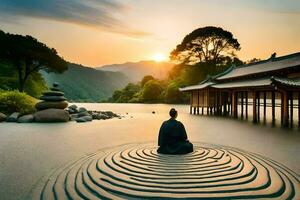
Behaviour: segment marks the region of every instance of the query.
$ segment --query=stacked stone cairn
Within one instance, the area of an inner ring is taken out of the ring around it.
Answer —
[[[52,89],[51,87],[49,91],[44,92],[42,96],[40,98],[41,101],[37,103],[35,107],[39,111],[34,114],[34,118],[36,122],[65,122],[69,121],[69,113],[65,110],[63,109],[67,108],[68,104],[65,97],[64,98],[64,93],[60,91],[58,87],[58,83],[54,83]]]
[[[43,110],[52,108],[57,109],[63,109],[67,108],[68,104],[66,101],[66,98],[64,97],[64,93],[59,90],[58,88],[58,84],[56,83],[54,83],[52,88],[50,88],[50,91],[47,91],[42,94],[44,95],[40,97],[40,100],[43,100],[39,102],[35,106],[37,110]]]

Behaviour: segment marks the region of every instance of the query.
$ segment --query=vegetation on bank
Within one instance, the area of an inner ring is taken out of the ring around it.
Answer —
[[[130,83],[124,89],[115,91],[112,97],[108,100],[109,102],[128,103],[134,103],[138,102],[143,103],[187,103],[189,98],[186,94],[179,91],[180,87],[196,84],[204,80],[208,77],[222,72],[227,69],[232,65],[240,65],[244,63],[235,56],[235,52],[240,50],[240,45],[237,39],[234,38],[232,33],[222,29],[222,28],[209,26],[209,27],[200,28],[195,30],[186,36],[183,40],[170,54],[170,59],[176,64],[170,72],[168,78],[164,80],[158,80],[151,76],[145,76],[138,84]]]
[[[0,51],[0,59],[2,63],[9,63],[9,65],[14,72],[16,72],[12,74],[17,74],[18,86],[18,91],[23,92],[30,78],[35,75],[37,76],[39,70],[44,69],[49,72],[53,72],[60,73],[68,69],[67,62],[57,54],[57,52],[54,48],[50,48],[46,45],[40,42],[36,39],[32,37],[27,35],[25,36],[7,33],[0,30],[0,42],[1,46]]]
[[[0,61],[0,89],[5,90],[18,90],[19,86],[18,77],[17,71],[15,70],[13,65],[11,63],[7,62]],[[24,92],[29,95],[36,98],[40,97],[43,91],[47,90],[47,85],[40,73],[36,72],[31,74],[31,75],[28,79],[24,88]]]
[[[29,114],[35,112],[35,104],[37,103],[37,99],[34,98],[30,96],[23,92],[16,91],[8,91],[0,90],[0,112],[8,115],[15,112],[18,112],[22,115]]]

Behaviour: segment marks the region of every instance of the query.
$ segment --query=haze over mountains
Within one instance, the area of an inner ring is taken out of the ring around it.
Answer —
[[[40,71],[48,86],[51,86],[55,82],[59,82],[61,90],[62,90],[69,101],[78,102],[98,102],[102,100],[105,100],[112,96],[113,92],[126,86],[130,82],[138,82],[146,75],[151,75],[158,79],[166,78],[169,70],[171,69],[173,65],[165,62],[159,63],[152,61],[142,61],[137,63],[129,62],[122,64],[107,65],[102,67],[94,68],[84,66],[72,63],[69,63],[69,69],[65,72],[61,74],[49,73],[44,71]]]
[[[83,66],[77,64],[69,63],[69,67],[68,70],[61,74],[52,73],[48,73],[44,71],[40,71],[48,86],[51,86],[54,82],[58,82],[60,84],[60,88],[65,94],[65,95],[69,101],[78,102],[98,102],[106,99],[110,97],[115,90],[122,88],[130,81],[125,75],[119,72],[100,71],[93,68]]]
[[[137,82],[141,80],[145,75],[151,75],[159,79],[163,79],[167,77],[168,73],[171,69],[173,66],[173,64],[166,62],[145,61],[142,61],[138,62],[129,62],[122,64],[117,64],[107,65],[100,67],[95,68],[102,71],[121,72],[127,76],[131,81],[132,82]]]

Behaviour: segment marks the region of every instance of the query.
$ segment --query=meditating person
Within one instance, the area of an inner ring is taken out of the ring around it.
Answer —
[[[176,119],[178,115],[177,111],[173,108],[169,111],[169,114],[171,118],[163,123],[161,127],[159,132],[158,145],[159,147],[157,151],[158,153],[167,154],[185,154],[189,153],[193,151],[193,144],[188,141],[186,132],[184,126],[181,122],[176,120]]]

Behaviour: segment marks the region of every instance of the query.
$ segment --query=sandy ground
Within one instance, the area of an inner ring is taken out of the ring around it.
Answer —
[[[168,118],[167,110],[173,106],[167,105],[155,105],[85,104],[84,106],[90,109],[99,110],[111,110],[115,112],[123,114],[126,118],[101,121],[96,121],[81,124],[74,122],[59,124],[27,124],[5,123],[0,123],[0,199],[26,199],[40,179],[48,175],[50,171],[73,160],[102,148],[128,143],[149,142],[157,141],[158,130],[163,120]],[[254,125],[249,122],[218,117],[194,116],[188,114],[188,106],[175,106],[180,112],[178,119],[185,124],[188,134],[190,140],[208,143],[225,145],[239,148],[266,156],[285,165],[299,174],[300,170],[300,132],[297,130],[290,130],[260,125]],[[152,114],[153,109],[157,114]]]

